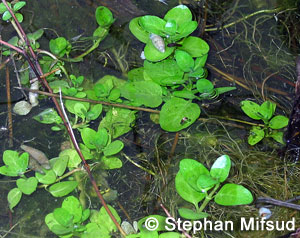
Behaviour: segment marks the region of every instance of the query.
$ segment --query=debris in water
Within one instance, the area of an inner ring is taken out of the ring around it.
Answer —
[[[36,149],[29,146],[23,145],[19,146],[25,151],[28,152],[31,157],[39,163],[42,167],[46,169],[50,169],[51,167],[48,159],[46,155],[41,151]]]

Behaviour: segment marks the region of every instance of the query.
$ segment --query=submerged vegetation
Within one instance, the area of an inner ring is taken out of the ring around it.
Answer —
[[[262,217],[257,208],[265,208],[263,204],[253,203],[260,196],[285,201],[299,194],[297,179],[299,173],[297,165],[287,163],[288,157],[280,158],[276,151],[284,145],[284,129],[288,124],[288,116],[275,115],[275,109],[287,115],[294,84],[287,78],[294,75],[292,55],[288,51],[300,36],[290,34],[284,39],[285,33],[292,29],[289,21],[296,6],[289,1],[271,7],[253,0],[248,15],[240,14],[244,6],[242,1],[231,2],[195,1],[170,7],[165,1],[167,9],[162,17],[143,13],[131,18],[125,35],[120,34],[117,24],[119,14],[106,6],[97,6],[93,17],[96,26],[90,36],[81,34],[75,37],[57,35],[49,37],[48,28],[35,29],[25,33],[21,24],[24,20],[23,11],[30,2],[21,1],[9,3],[3,0],[0,6],[2,20],[12,25],[17,34],[7,40],[4,36],[0,39],[2,59],[1,69],[6,66],[7,94],[11,95],[8,63],[12,62],[17,80],[11,84],[18,86],[22,96],[12,109],[8,95],[8,130],[9,148],[4,147],[0,172],[5,181],[14,184],[6,194],[10,214],[19,216],[17,225],[23,223],[27,234],[32,231],[25,225],[34,217],[44,223],[34,226],[35,232],[29,236],[48,237],[103,237],[154,238],[205,237],[273,237],[290,231],[265,231],[243,232],[239,229],[228,231],[201,230],[194,234],[187,229],[170,230],[165,222],[167,218],[177,219],[231,221],[238,223],[240,218]],[[16,114],[16,118],[29,123],[42,129],[17,137],[12,134],[12,111]],[[286,207],[272,206],[268,219],[287,221],[300,216]],[[101,62],[101,79],[94,78],[92,73],[82,69],[94,65],[94,61]],[[11,230],[3,226],[12,237],[23,236],[14,231],[11,223]],[[282,24],[274,27],[269,21],[273,18]],[[34,201],[39,208],[25,205],[27,201]],[[210,32],[220,32],[221,41],[214,37]],[[271,78],[277,80],[269,87],[265,86]],[[24,141],[33,134],[37,138],[33,141]],[[270,24],[267,34],[261,24]],[[43,201],[47,201],[52,206],[43,207]],[[237,56],[234,46],[239,49],[241,56]],[[108,67],[118,71],[107,71]],[[266,34],[269,42],[263,40]],[[52,97],[50,104],[46,97]],[[13,147],[13,140],[19,145]],[[42,195],[42,203],[37,202]],[[38,131],[46,130],[44,135]],[[236,72],[234,68],[243,68]],[[46,154],[51,154],[49,161]]]

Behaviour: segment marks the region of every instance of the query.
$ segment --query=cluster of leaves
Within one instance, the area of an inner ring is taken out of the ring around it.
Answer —
[[[210,215],[202,211],[208,202],[214,198],[214,202],[220,205],[226,206],[230,206],[250,204],[253,200],[251,192],[241,185],[229,183],[223,185],[216,195],[214,195],[219,187],[228,177],[231,166],[231,161],[228,155],[223,155],[216,160],[209,171],[204,165],[197,161],[192,159],[182,159],[179,166],[179,171],[176,176],[175,181],[176,190],[181,197],[195,206],[196,211],[186,208],[180,208],[178,211],[181,217],[194,220],[208,217]],[[205,198],[200,208],[197,204]],[[213,190],[209,193],[207,192]]]
[[[16,182],[17,187],[12,189],[8,194],[8,198],[9,206],[11,210],[21,201],[22,194],[29,195],[33,193],[37,188],[39,182],[46,187],[50,186],[47,190],[55,197],[61,197],[66,195],[73,191],[77,187],[78,183],[75,181],[64,181],[58,182],[66,170],[68,166],[69,161],[69,157],[60,155],[59,157],[50,160],[51,169],[44,169],[40,172],[35,172],[35,176],[27,178],[25,174],[29,165],[29,155],[27,152],[23,153],[19,156],[18,152],[10,150],[6,150],[3,154],[3,160],[5,164],[4,166],[0,167],[0,174],[7,176],[16,177],[20,177]]]
[[[26,4],[26,2],[24,1],[16,1],[12,7],[11,3],[7,2],[7,4],[11,10],[12,10],[18,21],[19,22],[21,23],[23,20],[23,15],[20,13],[18,11],[23,8]],[[6,21],[11,20],[12,20],[12,17],[10,13],[4,4],[5,3],[0,3],[0,14],[2,14],[2,20]]]
[[[209,50],[208,44],[199,37],[189,36],[197,27],[197,22],[192,20],[192,14],[188,7],[183,4],[173,8],[167,12],[163,19],[156,16],[148,15],[132,19],[130,23],[129,27],[134,36],[146,45],[144,49],[144,54],[146,59],[143,67],[131,70],[128,74],[129,81],[122,90],[121,95],[127,98],[135,105],[144,105],[150,107],[158,107],[163,101],[167,102],[162,106],[162,112],[160,116],[160,124],[163,129],[169,131],[178,131],[191,125],[200,115],[200,109],[198,105],[191,102],[194,99],[212,99],[220,94],[235,89],[234,87],[215,88],[212,82],[206,79],[207,75],[207,71],[204,67],[206,62]],[[164,52],[160,51],[153,40],[153,34],[166,46]],[[183,118],[187,119],[182,123]],[[178,102],[181,106],[176,106]]]
[[[279,143],[284,144],[283,139],[283,132],[278,130],[287,126],[289,121],[287,117],[280,115],[274,116],[276,108],[276,104],[270,101],[266,101],[260,105],[259,105],[251,101],[246,100],[241,102],[241,108],[247,116],[255,120],[261,120],[265,123],[263,127],[257,126],[253,126],[251,130],[250,129],[250,134],[248,138],[248,142],[250,145],[254,145],[261,141],[264,137],[270,137]]]

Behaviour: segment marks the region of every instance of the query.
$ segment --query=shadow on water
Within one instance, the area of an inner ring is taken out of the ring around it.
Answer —
[[[298,6],[294,1],[252,1],[248,0],[224,1],[201,1],[183,0],[179,2],[189,6],[200,26],[193,34],[201,37],[209,43],[211,49],[208,60],[209,80],[219,86],[237,86],[238,89],[219,98],[201,103],[202,114],[198,122],[180,133],[178,142],[172,161],[168,160],[175,134],[165,132],[157,125],[150,121],[148,113],[140,112],[133,130],[120,138],[125,143],[124,154],[154,172],[158,176],[151,176],[130,163],[121,155],[124,164],[121,169],[112,171],[98,177],[106,186],[118,192],[118,200],[111,203],[118,211],[122,219],[128,219],[118,204],[122,205],[134,221],[150,214],[159,214],[164,215],[159,206],[160,201],[168,208],[173,216],[177,216],[178,207],[186,204],[175,191],[174,178],[181,158],[196,158],[209,168],[215,159],[222,154],[229,154],[234,164],[228,181],[246,186],[256,197],[263,196],[286,200],[299,194],[298,177],[300,172],[297,164],[284,164],[277,151],[282,146],[267,139],[265,143],[252,147],[247,144],[249,127],[230,121],[231,118],[246,120],[239,107],[240,101],[251,98],[260,103],[267,99],[276,103],[279,113],[288,116],[291,109],[295,75],[295,57],[299,52],[300,24]],[[63,36],[70,40],[77,36],[91,36],[96,26],[94,15],[95,8],[101,4],[111,9],[116,20],[108,37],[101,43],[99,47],[80,63],[67,65],[68,70],[75,75],[82,75],[94,82],[108,74],[123,78],[122,67],[126,72],[133,68],[142,66],[143,62],[139,57],[143,47],[131,34],[128,29],[128,22],[134,17],[147,14],[163,16],[167,10],[177,5],[178,1],[118,0],[109,1],[83,0],[70,0],[50,1],[28,1],[24,11],[24,28],[26,32],[32,32],[40,28],[45,28],[45,34],[40,43],[42,48],[48,49],[49,40],[58,36]],[[62,200],[51,197],[49,193],[41,189],[30,196],[23,196],[21,203],[15,208],[10,219],[6,197],[9,190],[15,186],[14,181],[2,176],[0,183],[1,206],[0,231],[2,235],[9,230],[8,220],[17,225],[7,237],[55,237],[48,229],[44,222],[44,216],[60,205]],[[21,142],[33,139],[32,144],[47,154],[50,159],[59,155],[60,144],[66,140],[64,133],[51,131],[50,127],[32,120],[32,116],[53,105],[50,99],[44,98],[37,107],[26,116],[13,115],[14,137]],[[229,208],[212,204],[207,210],[214,220],[231,220],[237,222],[240,217],[257,217],[257,210],[254,205]],[[276,237],[287,232],[265,231],[241,232],[237,227],[234,231],[220,232],[203,232],[194,237]],[[1,70],[0,87],[0,127],[7,127],[7,111],[5,85],[5,70]],[[279,220],[300,219],[296,211],[274,206],[272,219]],[[19,150],[20,143],[15,142],[13,149],[8,147],[7,132],[4,130],[0,132],[1,146],[1,154],[8,149]],[[90,46],[90,40],[79,41],[73,40],[75,56]],[[13,88],[17,85],[11,70],[12,103],[23,99],[21,92]],[[13,29],[7,24],[3,22],[1,36],[5,41],[14,35]],[[265,9],[275,9],[280,7],[284,9],[270,13],[262,13],[239,22],[243,16]],[[100,208],[98,199],[90,192],[92,208]],[[88,180],[84,177],[87,192],[92,190]],[[201,31],[203,24],[209,30],[205,32]],[[225,26],[231,22],[237,22],[230,27]],[[118,63],[119,58],[123,58],[122,64]],[[91,125],[96,128],[98,122]]]

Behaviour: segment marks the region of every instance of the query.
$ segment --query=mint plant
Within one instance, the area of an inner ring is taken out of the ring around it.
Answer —
[[[221,155],[214,163],[209,171],[205,166],[196,160],[186,159],[181,160],[179,167],[179,171],[176,176],[175,183],[176,190],[181,197],[188,202],[192,203],[195,207],[195,210],[184,208],[179,208],[178,211],[182,218],[194,220],[208,217],[209,213],[203,212],[208,203],[213,199],[215,203],[225,206],[232,206],[249,204],[253,201],[253,197],[251,193],[248,189],[241,185],[230,183],[226,183],[219,189],[222,183],[228,178],[231,165],[231,161],[228,155]],[[199,203],[204,199],[204,200],[199,208]]]
[[[283,137],[283,132],[279,130],[287,126],[289,120],[287,117],[280,115],[274,116],[276,108],[276,104],[266,100],[263,104],[259,105],[251,101],[246,100],[241,102],[241,108],[247,116],[255,120],[262,120],[264,124],[263,126],[253,126],[251,130],[250,129],[250,134],[248,138],[248,142],[250,145],[254,145],[261,141],[264,137],[270,137],[279,143],[284,144]]]

